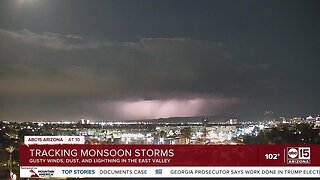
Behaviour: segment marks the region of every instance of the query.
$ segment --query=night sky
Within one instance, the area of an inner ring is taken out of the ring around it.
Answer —
[[[104,0],[2,0],[0,4],[0,120],[19,121],[48,121],[77,120],[84,118],[95,120],[126,119],[148,119],[166,117],[206,116],[206,115],[252,119],[263,117],[265,111],[272,111],[275,116],[297,116],[316,115],[320,113],[319,97],[320,81],[320,1],[316,0],[266,0],[221,0],[217,1],[193,0]]]

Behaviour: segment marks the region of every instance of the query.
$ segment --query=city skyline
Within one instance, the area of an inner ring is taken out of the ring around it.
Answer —
[[[111,0],[103,1],[89,0],[52,1],[44,0],[5,0],[0,3],[0,120],[19,121],[56,121],[64,119],[79,119],[84,118],[96,120],[115,119],[119,120],[168,118],[174,117],[213,116],[244,118],[263,117],[266,112],[287,116],[316,115],[320,114],[319,103],[320,99],[319,92],[320,42],[319,2],[311,0],[303,1],[194,1],[190,0],[182,1],[150,0],[123,1]]]

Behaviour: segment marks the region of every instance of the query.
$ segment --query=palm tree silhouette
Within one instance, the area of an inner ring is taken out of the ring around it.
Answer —
[[[181,135],[180,133],[180,136],[183,138],[185,138],[185,140],[184,144],[189,144],[189,141],[191,137],[191,134],[192,132],[190,127],[186,127],[180,130]]]
[[[13,169],[12,165],[13,167],[12,162],[12,154],[15,149],[16,148],[12,146],[8,146],[10,147],[5,148],[8,153],[9,153],[8,168],[10,171],[10,176],[12,173],[12,167]]]

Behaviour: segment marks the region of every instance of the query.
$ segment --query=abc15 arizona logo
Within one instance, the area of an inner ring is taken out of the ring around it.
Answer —
[[[287,147],[287,164],[310,164],[311,162],[311,148],[309,147]]]

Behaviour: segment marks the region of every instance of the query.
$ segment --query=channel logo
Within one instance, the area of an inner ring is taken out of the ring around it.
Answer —
[[[288,147],[287,150],[287,164],[310,164],[311,162],[311,151],[310,147]]]

